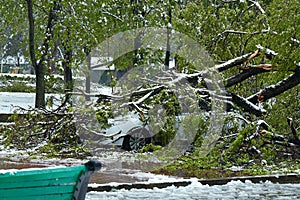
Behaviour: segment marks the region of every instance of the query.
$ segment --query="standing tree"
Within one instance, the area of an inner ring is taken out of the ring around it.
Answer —
[[[45,108],[45,75],[46,65],[45,67],[47,57],[49,52],[49,44],[53,36],[53,29],[55,20],[57,16],[56,15],[58,8],[56,1],[49,5],[47,15],[48,13],[47,22],[44,32],[45,37],[44,37],[39,50],[42,52],[38,58],[36,50],[37,45],[35,35],[36,35],[35,26],[34,9],[33,0],[26,0],[27,5],[27,9],[29,28],[28,35],[29,45],[30,57],[33,68],[34,66],[36,77],[36,89],[35,108]]]

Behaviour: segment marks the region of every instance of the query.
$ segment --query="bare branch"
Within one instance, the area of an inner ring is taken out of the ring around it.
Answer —
[[[265,14],[265,11],[261,6],[258,1],[250,0],[246,0],[254,4],[262,14]]]
[[[230,87],[245,80],[250,77],[261,73],[273,71],[271,70],[278,70],[278,68],[277,66],[273,66],[270,64],[259,64],[261,65],[256,65],[252,66],[250,65],[244,66],[240,66],[237,68],[244,70],[243,72],[231,77],[226,80],[226,84],[225,87]]]
[[[122,22],[124,22],[124,20],[117,16],[109,12],[105,11],[102,12],[102,13],[113,17],[118,20]]]

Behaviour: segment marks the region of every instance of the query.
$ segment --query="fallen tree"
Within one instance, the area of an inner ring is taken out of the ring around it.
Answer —
[[[248,112],[257,116],[261,116],[267,113],[267,111],[258,105],[284,92],[300,84],[300,66],[297,65],[290,76],[278,82],[277,84],[268,86],[256,93],[247,97],[243,97],[232,92],[223,91],[231,98],[232,103]],[[221,64],[214,66],[213,69],[221,73],[234,67],[243,70],[240,73],[225,80],[225,89],[229,88],[242,82],[249,78],[261,73],[269,72],[270,73],[276,73],[279,67],[268,64],[251,65],[247,63],[259,56],[267,58],[272,58],[277,55],[273,50],[265,49],[259,45],[257,45],[258,49],[254,51],[233,59],[227,61]],[[137,90],[129,94],[123,96],[119,96],[98,94],[88,94],[82,91],[78,93],[71,93],[74,95],[81,95],[91,97],[91,96],[98,97],[100,102],[103,99],[123,99],[127,96],[142,96],[148,94],[146,98],[149,98],[157,93],[163,88],[167,88],[171,85],[179,82],[185,80],[191,83],[197,83],[199,79],[205,78],[206,83],[201,86],[207,87],[207,83],[211,81],[207,76],[208,70],[204,70],[196,73],[190,74],[181,73],[172,71],[166,72],[166,76],[171,74],[173,78],[172,80],[168,81],[155,82],[152,87],[142,90]],[[144,101],[137,101],[134,105],[138,105]],[[208,91],[212,95],[215,91]]]

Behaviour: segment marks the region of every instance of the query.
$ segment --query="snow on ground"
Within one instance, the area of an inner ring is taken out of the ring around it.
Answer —
[[[158,183],[169,182],[173,182],[190,181],[195,179],[189,179],[189,180],[182,178],[180,178],[172,176],[168,176],[160,174],[155,174],[147,172],[148,173],[142,172],[136,172],[138,173],[130,174],[128,175],[131,176],[132,176],[141,180],[148,180],[145,182],[150,183]]]
[[[158,199],[171,200],[210,199],[258,199],[300,199],[300,184],[276,184],[269,182],[255,184],[250,181],[243,183],[239,181],[233,181],[228,183],[224,185],[217,185],[213,186],[203,185],[195,179],[191,179],[192,183],[185,187],[179,187],[171,186],[166,188],[160,189],[156,188],[152,189],[146,189],[116,190],[109,192],[91,192],[87,193],[86,200],[107,200],[105,199],[114,200],[147,200]]]
[[[17,108],[17,107],[21,107],[27,109],[34,107],[35,103],[35,93],[31,93],[13,92],[0,92],[0,113],[5,114],[10,114],[14,112]],[[101,86],[98,85],[97,88],[95,85],[93,88],[93,93],[99,94],[104,94],[108,95],[111,94],[111,87]],[[46,99],[52,97],[50,96],[55,97],[54,105],[57,105],[53,107],[55,109],[57,106],[61,104],[61,99],[63,99],[63,94],[46,94]]]
[[[0,92],[0,113],[5,114],[10,114],[14,112],[18,107],[21,107],[27,109],[34,107],[35,103],[35,93],[31,93],[11,92]],[[53,96],[57,99],[61,99],[62,97],[62,95],[58,94],[46,94],[46,98],[51,98],[49,97]],[[59,105],[57,100],[55,103],[56,105],[56,103]]]
[[[172,176],[168,176],[159,174],[155,174],[147,172],[137,171],[131,170],[127,170],[128,174],[123,174],[123,176],[127,176],[133,178],[130,180],[136,180],[135,182],[129,183],[113,182],[101,184],[94,183],[90,183],[89,186],[90,187],[95,188],[105,186],[117,186],[126,184],[127,185],[137,184],[142,183],[140,184],[157,183],[168,183],[181,182],[185,182],[197,180],[196,178],[191,178],[189,179]],[[102,172],[99,173],[103,173],[103,170]]]

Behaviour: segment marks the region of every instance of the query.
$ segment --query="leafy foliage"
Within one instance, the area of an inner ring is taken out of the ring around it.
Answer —
[[[74,117],[66,111],[55,112],[44,110],[20,110],[12,116],[15,123],[10,125],[1,125],[2,139],[1,143],[8,148],[15,148],[20,150],[24,150],[32,156],[59,157],[85,157],[90,154],[83,146],[80,139],[77,135],[75,125],[72,119]],[[19,112],[25,112],[22,114]]]

